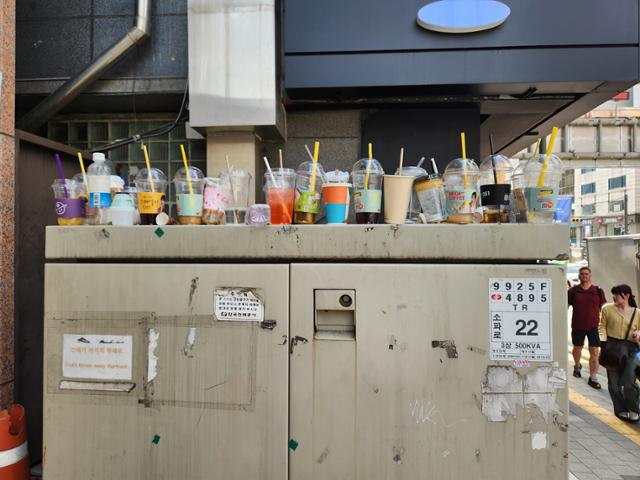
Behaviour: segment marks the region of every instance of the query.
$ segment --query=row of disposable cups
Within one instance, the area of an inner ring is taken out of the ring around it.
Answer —
[[[384,198],[384,223],[404,223],[412,194],[415,177],[404,175],[380,175],[381,182],[367,184],[370,188],[362,188],[361,179],[353,178],[356,185],[356,201],[360,203],[355,215],[363,215],[358,223],[377,223],[378,215],[381,210],[382,199]],[[264,190],[271,213],[271,224],[314,223],[317,209],[304,208],[315,202],[319,202],[320,196],[314,189],[296,190],[296,173],[293,169],[277,168],[265,174]],[[345,224],[347,220],[350,204],[350,191],[352,187],[347,172],[328,172],[322,185],[322,199],[325,209],[327,224]]]
[[[235,223],[243,222],[248,201],[251,175],[247,172],[238,171],[223,172],[220,177],[205,177],[197,167],[189,167],[187,181],[187,172],[183,167],[176,173],[174,180],[178,221],[182,224],[198,224],[202,223],[215,225],[224,224],[226,220]],[[109,221],[115,225],[156,224],[158,215],[163,213],[168,182],[166,176],[161,170],[153,168],[149,171],[145,168],[139,171],[134,181],[136,188],[128,189],[120,188],[112,191],[111,206],[107,208]],[[87,220],[90,224],[95,214],[87,205],[86,187],[80,178],[72,179],[55,179],[52,186],[59,225],[83,225]]]

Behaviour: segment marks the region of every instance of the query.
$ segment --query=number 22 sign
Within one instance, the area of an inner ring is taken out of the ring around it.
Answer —
[[[490,278],[489,283],[489,290],[488,294],[490,318],[490,360],[505,360],[552,361],[551,300],[551,280],[546,278]]]

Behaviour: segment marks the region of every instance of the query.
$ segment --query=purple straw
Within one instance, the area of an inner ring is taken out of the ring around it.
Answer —
[[[60,156],[57,152],[55,156],[57,163],[60,179],[61,179],[64,191],[65,198],[69,198],[69,195],[66,186],[66,180],[64,174],[61,160]]]

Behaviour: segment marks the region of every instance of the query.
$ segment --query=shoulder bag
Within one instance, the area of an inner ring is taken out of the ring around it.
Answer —
[[[607,342],[601,350],[599,361],[601,365],[608,369],[617,370],[621,370],[625,367],[629,354],[629,343],[627,339],[636,314],[637,309],[635,307],[624,339],[624,340],[607,337]]]

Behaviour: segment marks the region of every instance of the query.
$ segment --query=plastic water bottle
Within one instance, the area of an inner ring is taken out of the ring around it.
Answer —
[[[109,208],[111,204],[111,168],[105,163],[106,159],[104,153],[96,152],[92,156],[93,163],[87,168],[87,178],[89,185],[89,191],[90,195],[89,202],[89,210],[88,223],[91,225],[104,225],[110,223],[109,214]]]

